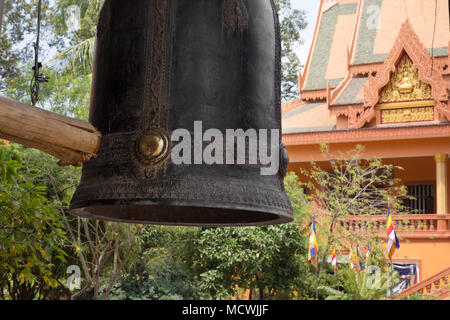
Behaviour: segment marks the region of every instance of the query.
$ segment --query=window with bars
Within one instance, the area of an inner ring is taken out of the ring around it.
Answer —
[[[407,185],[408,191],[408,195],[414,197],[414,199],[409,199],[405,201],[407,201],[407,205],[412,212],[413,213],[421,214],[434,213],[435,211],[435,207],[434,184],[413,184]]]

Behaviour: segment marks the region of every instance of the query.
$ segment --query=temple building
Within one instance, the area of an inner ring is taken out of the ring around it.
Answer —
[[[290,160],[289,170],[298,173],[300,168],[308,169],[312,160],[325,168],[338,153],[352,149],[358,144],[366,146],[362,156],[382,158],[384,162],[403,167],[403,171],[395,170],[394,176],[400,179],[415,200],[409,202],[410,209],[417,213],[404,216],[394,216],[394,224],[401,243],[393,258],[393,262],[398,270],[406,270],[402,275],[411,276],[415,279],[404,292],[411,293],[433,294],[440,299],[448,299],[450,295],[448,286],[450,277],[450,218],[449,209],[450,187],[450,173],[448,169],[450,149],[450,112],[449,97],[450,93],[449,46],[449,5],[447,0],[430,1],[426,0],[321,0],[312,43],[305,66],[298,78],[299,97],[282,105],[283,142],[287,148]],[[332,155],[324,156],[320,150],[319,143],[328,143]],[[409,219],[407,231],[403,219]]]

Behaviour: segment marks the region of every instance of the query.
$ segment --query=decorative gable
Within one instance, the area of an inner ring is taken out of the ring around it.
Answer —
[[[429,100],[428,105],[416,107],[426,107],[426,110],[413,110],[414,115],[404,116],[410,117],[408,121],[431,121],[430,107],[433,106],[433,120],[450,120],[450,109],[448,105],[447,85],[442,76],[442,67],[434,62],[429,51],[423,46],[408,20],[402,26],[393,48],[375,76],[369,74],[369,80],[364,89],[364,107],[349,114],[349,128],[360,128],[374,119],[377,113],[376,106],[391,100],[390,102],[406,101]],[[385,116],[389,114],[397,117],[400,111],[383,112]],[[393,123],[395,119],[390,119],[387,123]],[[423,119],[421,120],[410,120],[412,119]]]
[[[406,53],[404,54],[397,65],[389,83],[381,90],[379,102],[376,106],[380,113],[380,123],[385,124],[411,122],[434,121],[435,117],[434,108],[436,103],[433,99],[431,86],[423,81],[419,78],[418,70],[413,67],[413,63]]]
[[[420,80],[417,69],[413,68],[413,63],[406,53],[398,64],[396,69],[392,76],[390,81],[387,86],[384,87],[380,94],[379,104],[387,103],[404,102],[424,100],[433,100],[431,92],[431,86]]]

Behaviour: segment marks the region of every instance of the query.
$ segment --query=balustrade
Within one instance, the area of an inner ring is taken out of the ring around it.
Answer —
[[[436,232],[436,234],[450,233],[450,214],[443,215],[439,214],[417,214],[413,215],[393,215],[392,218],[395,229],[398,232],[404,232],[425,233],[430,234]],[[340,226],[351,232],[385,232],[386,228],[387,216],[347,216],[340,221]]]

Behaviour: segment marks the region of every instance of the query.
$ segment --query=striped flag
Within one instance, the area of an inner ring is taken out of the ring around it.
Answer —
[[[309,262],[317,268],[318,268],[317,262],[318,248],[317,240],[316,235],[315,223],[314,216],[313,216],[312,220],[310,236],[309,242],[308,261]]]
[[[388,206],[387,227],[387,238],[388,236],[387,253],[387,254],[390,260],[391,259],[395,251],[395,250],[400,248],[399,242],[397,237],[396,234],[392,220],[392,216],[390,212],[390,206],[388,201]]]
[[[350,269],[354,271],[356,266],[354,250],[353,249],[353,244],[351,244],[350,252],[349,257]]]
[[[371,253],[370,244],[368,244],[366,255],[366,259],[368,259]]]
[[[360,251],[359,246],[357,243],[356,250],[356,256],[359,263],[360,271],[364,270],[364,266],[362,262],[361,263]]]
[[[331,264],[334,269],[337,269],[337,262],[336,253],[336,249],[333,249],[331,261]]]

